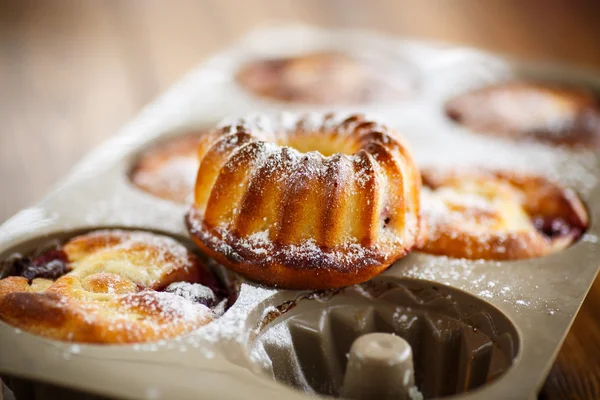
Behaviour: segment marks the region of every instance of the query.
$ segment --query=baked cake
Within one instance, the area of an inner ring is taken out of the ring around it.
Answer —
[[[188,230],[201,249],[231,269],[261,283],[287,288],[318,289],[350,285],[368,280],[408,253],[418,240],[420,177],[409,151],[399,135],[384,125],[359,115],[348,116],[311,114],[300,116],[284,114],[276,121],[261,117],[239,120],[221,127],[203,138],[199,150],[200,167],[196,184],[194,204],[187,216]]]
[[[423,171],[422,207],[426,229],[426,242],[419,248],[425,252],[459,258],[505,260],[543,256],[566,248],[579,238],[588,226],[587,212],[576,193],[540,177],[493,171],[429,171]]]
[[[139,188],[155,196],[181,204],[190,204],[193,198],[193,190],[198,167],[197,150],[202,132],[193,133],[172,138],[160,143],[145,151],[137,161],[130,175],[131,182]]]
[[[0,319],[20,329],[57,340],[96,343],[121,343],[144,342],[170,338],[187,333],[212,321],[224,310],[223,290],[213,274],[196,255],[170,237],[140,231],[100,230],[75,237],[56,249],[50,250],[37,257],[15,256],[3,263],[3,277],[0,281]]]
[[[447,116],[474,132],[492,134],[518,139],[530,139],[555,144],[562,144],[572,146],[600,146],[600,98],[589,91],[578,87],[533,82],[511,81],[487,86],[458,96],[450,100],[445,107]]]
[[[407,89],[398,87],[394,89],[392,82],[384,83],[381,78],[381,74],[374,71],[374,66],[364,60],[360,61],[342,53],[324,51],[274,59],[259,59],[250,61],[241,67],[236,76],[238,82],[242,87],[259,96],[285,102],[312,104],[332,104],[336,103],[347,104],[365,103],[401,97]]]

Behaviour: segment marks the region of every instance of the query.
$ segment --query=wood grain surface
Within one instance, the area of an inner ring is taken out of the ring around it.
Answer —
[[[357,0],[169,1],[14,1],[0,0],[0,186],[0,222],[38,199],[87,152],[116,131],[144,105],[166,89],[187,71],[209,55],[232,43],[251,28],[274,22],[302,22],[325,27],[353,27],[368,28],[392,34],[477,46],[530,59],[559,61],[600,70],[600,1],[508,0],[461,0],[361,1]],[[582,308],[540,395],[544,399],[600,399],[600,281],[596,281]]]

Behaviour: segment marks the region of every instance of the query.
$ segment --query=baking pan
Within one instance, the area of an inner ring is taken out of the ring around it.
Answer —
[[[303,399],[310,395],[339,396],[345,393],[344,374],[353,355],[352,342],[367,333],[391,333],[403,337],[411,347],[414,369],[405,366],[426,399],[443,396],[465,399],[534,399],[598,270],[600,196],[598,156],[592,151],[556,148],[534,143],[518,143],[472,134],[448,120],[441,111],[444,101],[477,86],[515,76],[543,77],[598,87],[600,79],[592,73],[560,66],[530,65],[475,50],[422,42],[401,40],[360,31],[327,31],[305,26],[265,28],[251,33],[234,46],[204,63],[143,111],[120,132],[90,154],[39,203],[16,214],[0,227],[0,259],[16,252],[28,253],[50,240],[63,240],[80,232],[106,227],[149,230],[164,233],[189,244],[183,219],[186,207],[153,196],[133,186],[127,177],[140,153],[157,141],[216,125],[222,118],[257,112],[273,114],[284,109],[367,113],[386,122],[406,136],[419,166],[508,168],[543,175],[576,189],[588,207],[591,223],[583,237],[568,249],[540,258],[507,262],[462,260],[413,252],[371,282],[348,288],[323,292],[285,291],[264,287],[240,278],[238,300],[221,318],[183,337],[151,343],[128,345],[89,345],[54,341],[23,332],[0,321],[0,373],[20,398],[152,398]],[[327,106],[291,105],[255,97],[236,84],[235,73],[241,64],[254,58],[332,49],[366,57],[401,72],[410,89],[398,99],[366,105]]]

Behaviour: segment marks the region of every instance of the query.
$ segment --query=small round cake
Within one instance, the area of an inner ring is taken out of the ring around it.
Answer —
[[[552,144],[579,147],[589,146],[600,147],[600,98],[583,88],[545,83],[513,81],[491,85],[458,96],[448,102],[445,107],[447,115],[452,119],[468,128],[474,132],[508,137],[514,139],[524,139],[535,140]]]
[[[237,272],[259,282],[284,288],[319,289],[347,286],[368,280],[408,253],[414,246],[419,234],[420,176],[409,151],[398,134],[384,125],[359,115],[346,116],[313,114],[301,116],[283,114],[275,121],[260,117],[239,120],[221,127],[202,139],[199,151],[200,165],[195,191],[195,201],[186,218],[189,231],[200,248],[220,262]]]
[[[140,231],[100,230],[75,237],[60,247],[32,257],[17,255],[3,262],[0,283],[0,320],[26,331],[57,340],[93,343],[123,343],[144,342],[170,338],[184,334],[205,325],[218,317],[225,308],[224,292],[217,279],[196,255],[170,237]]]
[[[584,205],[574,192],[540,177],[482,170],[476,171],[423,171],[422,207],[426,236],[424,245],[420,246],[420,250],[434,254],[459,258],[505,260],[539,257],[565,249],[578,239],[585,231],[588,225],[588,217]]]
[[[193,199],[193,191],[198,167],[197,150],[202,132],[192,133],[172,138],[157,144],[142,153],[131,172],[130,179],[133,184],[144,191],[160,198],[182,204],[190,204]]]
[[[259,96],[285,102],[311,104],[351,104],[366,103],[402,97],[412,86],[411,78],[404,70],[401,77],[387,72],[382,66],[366,60],[359,60],[342,53],[325,51],[281,58],[252,60],[241,67],[236,76],[237,81],[242,87]],[[402,67],[398,67],[393,71],[397,74]],[[389,77],[385,83],[381,76]]]

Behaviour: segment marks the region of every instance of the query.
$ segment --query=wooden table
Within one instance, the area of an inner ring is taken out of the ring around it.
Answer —
[[[397,1],[321,0],[205,1],[59,1],[45,2],[0,0],[0,185],[0,221],[39,198],[87,152],[114,132],[151,100],[204,58],[231,43],[249,29],[270,22],[303,22],[321,26],[370,28],[393,34],[406,35],[471,45],[528,58],[563,61],[600,70],[600,3],[592,1],[429,0]],[[569,334],[541,394],[543,399],[600,399],[600,281],[596,281]]]

